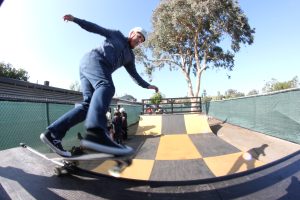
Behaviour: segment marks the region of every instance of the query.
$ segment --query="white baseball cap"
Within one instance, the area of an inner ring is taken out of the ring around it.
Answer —
[[[129,37],[131,33],[134,32],[139,32],[141,35],[142,33],[142,35],[144,38],[145,41],[147,33],[146,32],[143,28],[139,27],[136,27],[132,28],[129,32]]]

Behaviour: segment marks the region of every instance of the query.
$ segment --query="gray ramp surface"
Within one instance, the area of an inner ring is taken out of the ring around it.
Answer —
[[[186,133],[185,121],[184,120],[184,115],[162,115],[162,128],[161,133],[166,135],[171,134],[182,134]]]

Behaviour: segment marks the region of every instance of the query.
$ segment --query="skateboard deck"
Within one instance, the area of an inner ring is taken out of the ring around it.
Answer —
[[[79,160],[80,161],[94,161],[92,160],[99,161],[108,161],[106,160],[114,161],[114,165],[110,167],[107,171],[109,175],[116,177],[119,177],[122,171],[124,170],[132,164],[132,158],[129,156],[115,156],[110,154],[102,153],[86,153],[82,155],[78,155],[70,157],[60,157],[59,160],[66,165],[73,165],[77,166]]]
[[[132,164],[132,156],[115,156],[111,154],[101,153],[93,153],[85,151],[84,150],[82,155],[77,155],[70,157],[63,157],[57,154],[52,158],[45,155],[35,150],[23,143],[20,143],[20,146],[27,149],[36,154],[56,164],[57,165],[54,169],[54,174],[58,176],[60,176],[64,174],[68,174],[76,169],[80,161],[90,161],[88,160],[95,161],[103,161],[110,160],[114,161],[115,164],[112,166],[107,170],[108,174],[115,177],[119,177],[122,171]]]
[[[110,154],[100,153],[86,153],[82,155],[77,155],[70,157],[63,157],[59,158],[62,159],[66,161],[74,161],[91,160],[96,160],[103,159],[114,158],[115,156]]]

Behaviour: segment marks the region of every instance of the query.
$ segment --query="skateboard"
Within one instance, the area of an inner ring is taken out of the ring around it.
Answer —
[[[61,167],[56,167],[54,171],[56,175],[60,175],[64,173],[64,171],[78,166],[78,162],[83,161],[94,161],[92,160],[100,161],[104,161],[109,160],[114,161],[115,164],[107,170],[108,174],[115,177],[120,177],[120,174],[128,167],[132,164],[132,160],[130,157],[116,156],[110,154],[102,153],[92,153],[86,152],[82,155],[78,155],[70,157],[62,157],[58,158],[58,162],[65,164]]]
[[[20,146],[27,149],[32,152],[42,157],[47,160],[51,161],[57,165],[54,169],[54,174],[58,176],[65,175],[71,173],[73,173],[78,167],[80,161],[103,161],[110,160],[114,161],[115,164],[107,170],[107,173],[112,176],[116,177],[120,177],[120,174],[128,167],[132,164],[132,156],[116,156],[111,154],[101,153],[92,153],[85,151],[84,150],[82,155],[77,155],[70,157],[63,157],[56,154],[54,158],[52,158],[41,153],[37,151],[23,143],[20,143]]]

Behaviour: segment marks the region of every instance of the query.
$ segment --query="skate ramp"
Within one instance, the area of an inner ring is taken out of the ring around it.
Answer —
[[[153,115],[141,116],[136,133],[125,143],[136,149],[138,149],[131,166],[125,169],[120,178],[155,181],[182,181],[204,179],[224,176],[252,169],[256,167],[266,164],[259,160],[252,152],[259,152],[261,147],[255,147],[251,150],[244,152],[213,134],[207,122],[207,116],[199,114],[178,114],[174,115]],[[108,175],[107,170],[112,166],[113,162],[109,161],[102,163],[94,161],[82,162],[79,167],[93,172]]]
[[[267,147],[251,142],[252,146],[247,151],[243,151],[210,132],[206,117],[202,115],[168,115],[164,116],[151,116],[143,117],[144,123],[140,123],[135,131],[136,135],[130,135],[130,140],[125,142],[138,150],[132,165],[121,174],[121,178],[114,178],[106,174],[106,170],[110,167],[110,163],[88,162],[80,163],[81,170],[73,176],[54,177],[53,172],[55,164],[29,151],[25,148],[18,147],[0,152],[1,159],[0,166],[0,199],[41,199],[46,197],[50,199],[168,199],[241,199],[247,198],[252,199],[299,199],[299,191],[300,169],[299,160],[300,154],[299,150],[285,157],[270,163],[261,162],[258,155],[264,153]]]

